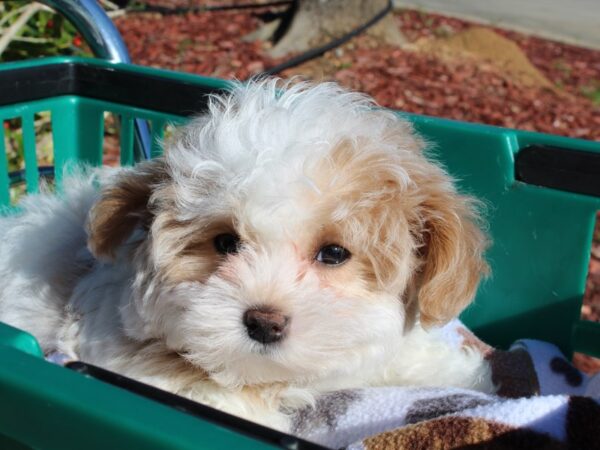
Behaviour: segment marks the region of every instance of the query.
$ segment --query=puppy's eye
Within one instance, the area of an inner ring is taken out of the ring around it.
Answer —
[[[344,262],[350,258],[351,254],[347,249],[336,244],[333,244],[324,246],[320,249],[315,257],[316,260],[324,264],[331,265],[338,265]]]
[[[235,234],[226,233],[218,235],[214,238],[214,246],[218,253],[225,254],[232,254],[237,253],[240,245],[240,237]]]

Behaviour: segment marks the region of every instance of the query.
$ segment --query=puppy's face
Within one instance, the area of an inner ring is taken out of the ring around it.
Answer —
[[[401,344],[405,326],[419,319],[425,326],[450,320],[471,300],[484,265],[481,256],[485,241],[474,223],[469,199],[458,195],[446,175],[422,156],[421,145],[408,124],[385,112],[372,109],[362,96],[346,93],[334,85],[298,86],[278,96],[271,82],[236,89],[229,98],[213,99],[209,113],[180,131],[162,157],[123,172],[106,187],[89,220],[90,248],[99,257],[113,257],[135,268],[132,300],[121,308],[124,328],[134,340],[159,339],[224,385],[306,381],[371,370]]]

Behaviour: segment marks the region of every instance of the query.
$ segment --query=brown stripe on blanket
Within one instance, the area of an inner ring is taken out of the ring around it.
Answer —
[[[569,399],[566,421],[566,427],[567,441],[571,449],[577,449],[596,450],[600,449],[600,406],[597,402],[590,398],[574,396]]]
[[[400,428],[373,436],[364,440],[363,444],[366,450],[447,450],[451,449],[508,450],[542,449],[547,450],[566,450],[567,446],[547,435],[526,429],[520,429],[478,418],[452,417],[445,417]]]

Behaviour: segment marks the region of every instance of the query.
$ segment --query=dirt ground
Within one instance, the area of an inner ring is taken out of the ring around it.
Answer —
[[[324,56],[284,72],[283,76],[297,75],[312,79],[333,79],[345,86],[371,94],[381,105],[416,113],[600,141],[600,51],[589,50],[501,29],[477,26],[462,20],[408,10],[394,11],[394,21],[410,43],[402,48],[382,45],[369,36],[360,36]],[[133,13],[117,19],[117,26],[123,35],[135,63],[223,78],[245,79],[279,62],[268,57],[269,42],[245,42],[242,37],[256,29],[261,23],[256,14],[263,11],[237,11],[193,13],[163,16],[156,13]],[[596,229],[582,316],[589,320],[600,320],[600,227]],[[576,354],[577,365],[589,372],[600,371],[600,361]],[[160,4],[175,4],[177,0],[160,0]]]

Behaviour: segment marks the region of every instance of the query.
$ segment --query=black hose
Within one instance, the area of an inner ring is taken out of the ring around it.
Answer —
[[[388,0],[386,7],[379,12],[368,21],[338,38],[334,39],[328,43],[318,47],[311,49],[293,57],[288,60],[267,69],[252,77],[265,77],[277,74],[285,70],[299,65],[312,59],[316,58],[333,49],[342,45],[383,19],[393,8],[392,0]],[[179,14],[189,12],[199,12],[240,9],[247,9],[274,6],[278,6],[296,3],[296,0],[279,0],[266,3],[252,4],[239,4],[216,6],[204,5],[174,8],[149,5],[145,5],[143,11],[149,11],[158,12],[162,14]]]
[[[329,51],[344,44],[354,37],[360,34],[384,18],[393,8],[392,0],[389,0],[387,6],[362,25],[354,29],[342,36],[333,40],[326,44],[309,50],[291,58],[291,59],[267,69],[255,77],[264,77],[276,74],[282,71],[299,65],[310,60],[320,56]]]

